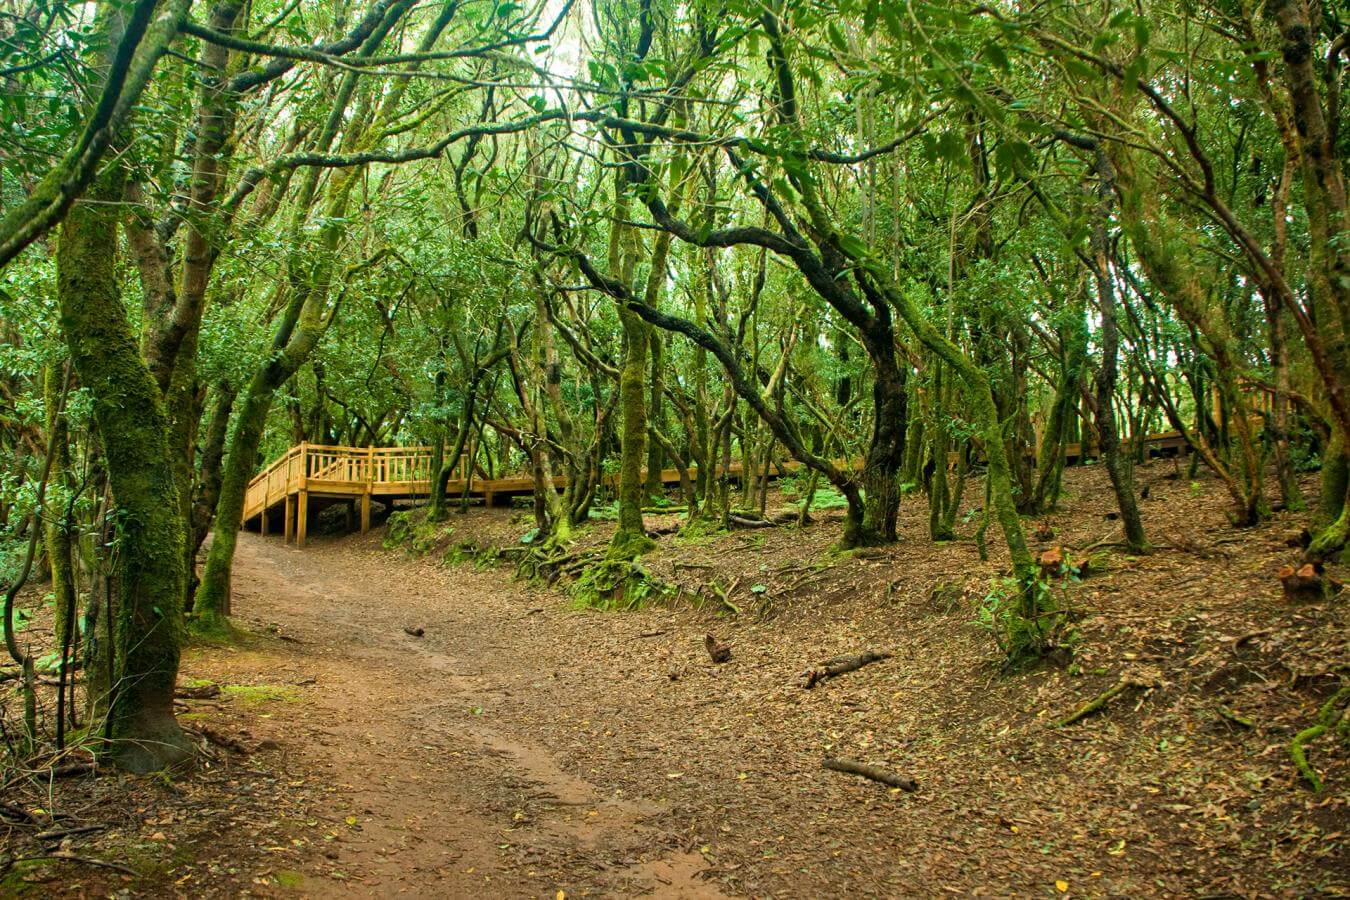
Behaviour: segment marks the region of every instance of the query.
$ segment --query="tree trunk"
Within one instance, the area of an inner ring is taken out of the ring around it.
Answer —
[[[161,393],[139,352],[137,340],[119,295],[115,261],[117,243],[116,202],[121,198],[120,179],[114,172],[94,194],[99,202],[73,207],[62,229],[57,250],[58,288],[61,322],[79,381],[94,397],[94,414],[102,440],[112,498],[117,546],[113,571],[117,591],[113,642],[103,650],[112,653],[111,697],[93,699],[107,717],[107,755],[132,772],[147,772],[180,762],[190,756],[190,747],[173,715],[173,694],[179,662],[184,587],[184,534],[168,446],[168,423]]]
[[[1111,276],[1110,245],[1107,230],[1114,187],[1114,173],[1106,153],[1099,149],[1096,154],[1097,202],[1091,239],[1094,274],[1101,317],[1102,360],[1095,377],[1096,418],[1102,455],[1117,499],[1127,544],[1133,553],[1144,553],[1148,547],[1133,486],[1130,458],[1121,452],[1119,436],[1113,409],[1113,400],[1117,376],[1119,346],[1115,287]]]

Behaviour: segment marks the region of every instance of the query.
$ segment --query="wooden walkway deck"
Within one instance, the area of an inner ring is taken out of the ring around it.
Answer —
[[[361,532],[370,528],[372,500],[427,499],[430,494],[431,447],[353,447],[304,443],[294,446],[251,480],[246,493],[242,522],[247,526],[255,522],[264,536],[280,522],[285,539],[304,547],[312,510],[324,505],[345,501],[358,511]],[[529,473],[492,479],[475,477],[469,481],[470,496],[481,497],[487,506],[495,505],[498,499],[533,493],[534,482]],[[1149,455],[1165,455],[1185,452],[1185,441],[1177,431],[1150,434],[1146,439]],[[447,496],[460,497],[465,487],[463,459],[453,468],[447,486]],[[1066,461],[1075,463],[1084,453],[1077,443],[1065,447]],[[802,468],[797,461],[774,464],[775,476]],[[673,468],[662,470],[663,484],[679,484],[679,471]],[[733,479],[741,478],[742,464],[733,462],[726,474]],[[697,478],[697,467],[690,467],[690,477]],[[565,479],[558,478],[558,487],[565,487]]]
[[[256,521],[260,532],[268,534],[279,514],[285,539],[304,547],[312,507],[337,502],[349,502],[359,508],[360,531],[369,530],[372,498],[387,501],[402,499],[427,499],[430,495],[431,447],[376,447],[364,448],[303,443],[293,447],[251,480],[246,492],[243,521],[246,526]],[[501,499],[533,493],[534,481],[529,473],[489,479],[474,476],[469,483],[470,496],[483,498],[484,504],[491,507]],[[453,468],[446,487],[449,498],[461,496],[465,488],[463,459]],[[666,484],[679,484],[679,471],[672,468],[663,470],[662,481]],[[775,463],[776,474],[797,469],[801,464],[791,460],[780,467]],[[740,478],[741,463],[733,463],[727,473],[734,478]],[[565,488],[566,478],[555,477],[556,486]],[[697,478],[697,466],[689,467],[690,478]]]

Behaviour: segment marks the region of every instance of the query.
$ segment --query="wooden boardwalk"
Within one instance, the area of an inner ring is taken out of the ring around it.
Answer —
[[[242,522],[247,526],[255,521],[262,534],[268,534],[280,517],[284,538],[304,547],[312,508],[337,502],[349,502],[359,509],[360,531],[369,530],[372,498],[387,501],[402,499],[427,499],[430,495],[431,447],[374,447],[364,448],[303,443],[293,447],[251,480],[246,493]],[[494,506],[498,500],[533,493],[534,481],[529,473],[490,479],[475,477],[469,480],[469,496],[481,497],[486,506]],[[447,497],[460,497],[465,489],[462,459],[452,470],[447,485]],[[662,481],[666,484],[679,484],[679,471],[672,468],[663,470]],[[801,468],[798,462],[773,465],[775,475]],[[742,467],[739,462],[731,465],[726,474],[739,479]],[[553,479],[560,489],[566,486],[565,476]],[[697,478],[697,466],[689,467],[690,478]]]
[[[286,540],[305,546],[311,512],[324,505],[345,501],[358,513],[361,532],[370,529],[372,499],[386,501],[427,499],[430,494],[431,447],[355,447],[302,443],[291,448],[250,481],[245,498],[243,521],[246,526],[254,523],[265,536],[279,523]],[[469,493],[491,507],[500,499],[533,493],[534,483],[529,473],[490,479],[475,477],[469,480]],[[1168,455],[1185,452],[1186,444],[1179,432],[1169,431],[1149,435],[1145,440],[1150,455]],[[465,491],[464,460],[454,466],[447,484],[447,497],[458,497]],[[800,469],[801,463],[791,460],[773,466],[773,477]],[[1085,454],[1079,443],[1065,446],[1066,462],[1077,462]],[[679,471],[673,468],[662,471],[663,484],[679,484]],[[742,464],[733,462],[725,474],[734,479],[741,478]],[[689,467],[690,478],[697,479],[697,466]],[[566,478],[554,478],[558,487],[566,487]]]

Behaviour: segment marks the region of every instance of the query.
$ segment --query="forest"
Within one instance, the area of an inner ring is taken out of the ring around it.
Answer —
[[[5,652],[0,663],[0,896],[426,895],[431,896],[1338,896],[1350,893],[1350,615],[1343,592],[1350,530],[1350,104],[1343,100],[1350,10],[1328,0],[0,0],[0,564]]]

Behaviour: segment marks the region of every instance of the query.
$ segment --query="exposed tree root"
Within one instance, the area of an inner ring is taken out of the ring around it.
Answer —
[[[18,858],[11,860],[6,870],[13,865],[24,862],[46,861],[50,860],[67,862],[109,869],[131,876],[136,876],[140,874],[136,870],[121,864],[89,857],[83,857],[67,851],[57,851],[52,853]]]
[[[1255,722],[1251,719],[1240,715],[1225,705],[1220,704],[1215,708],[1220,717],[1229,722],[1247,729],[1255,728]]]
[[[1155,673],[1139,671],[1141,672],[1127,672],[1113,685],[1082,706],[1072,714],[1055,722],[1055,728],[1066,728],[1102,710],[1113,700],[1132,689],[1151,690],[1158,685],[1159,679]]]
[[[1325,785],[1306,758],[1307,745],[1341,722],[1347,711],[1346,701],[1350,699],[1350,684],[1345,684],[1320,708],[1316,723],[1295,736],[1289,746],[1289,753],[1297,769],[1315,793],[1320,793]]]
[[[861,763],[851,760],[835,758],[825,758],[822,763],[823,768],[830,770],[861,776],[907,792],[914,792],[918,790],[918,783],[914,780],[888,771],[880,767]]]

